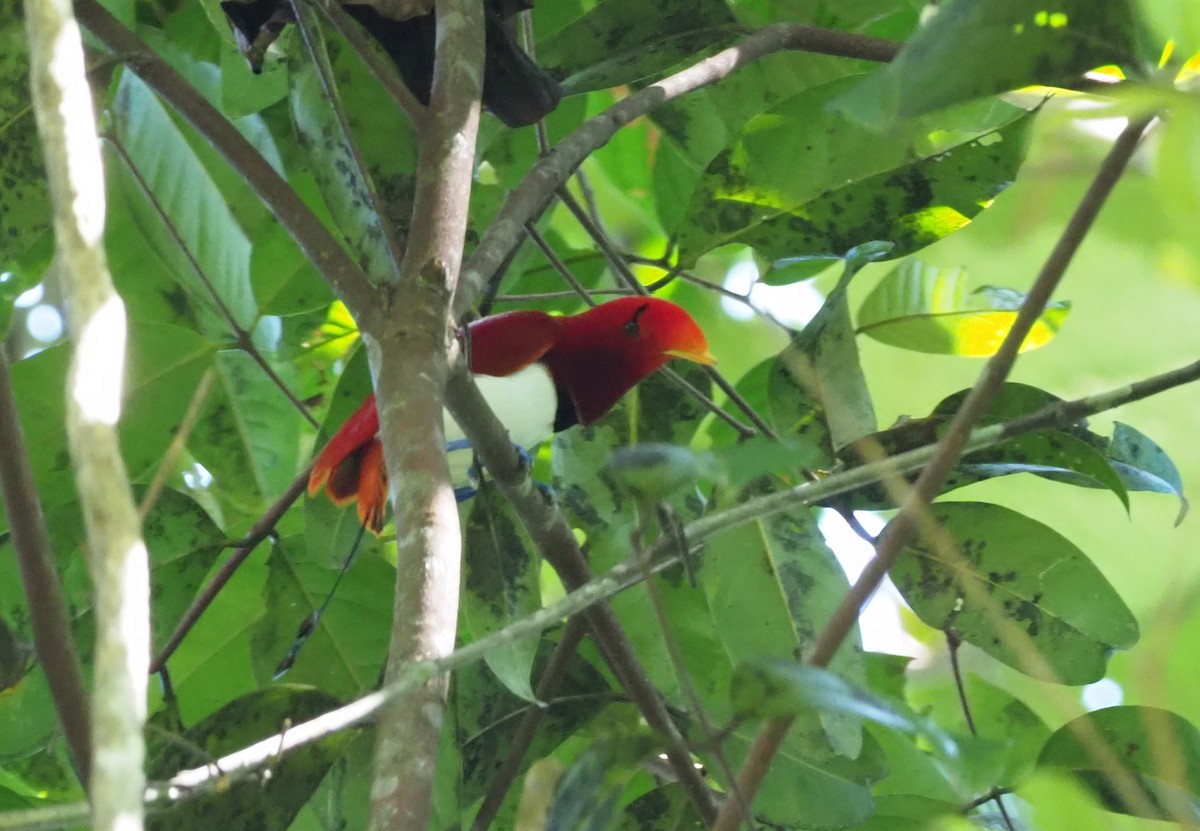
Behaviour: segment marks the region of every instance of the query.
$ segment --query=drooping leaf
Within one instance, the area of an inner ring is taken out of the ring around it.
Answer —
[[[148,829],[196,829],[254,827],[270,831],[285,831],[326,774],[353,733],[340,732],[288,752],[272,763],[270,777],[248,777],[212,794],[185,801],[168,810],[152,813],[147,819]],[[151,754],[147,772],[154,779],[166,779],[180,770],[203,767],[213,759],[285,730],[288,724],[302,722],[338,706],[339,700],[319,690],[291,685],[282,685],[258,691],[231,702],[210,717],[186,731],[178,742],[164,744]]]
[[[1157,708],[1140,706],[1118,706],[1099,710],[1073,720],[1056,731],[1045,744],[1038,761],[1040,767],[1069,771],[1111,811],[1165,820],[1193,817],[1200,808],[1200,733],[1194,725],[1178,714]]]
[[[917,351],[987,358],[996,352],[1014,322],[1025,295],[1014,290],[989,286],[973,288],[964,268],[943,268],[911,258],[901,264],[880,281],[860,307],[857,320],[858,331],[887,344]],[[1021,346],[1022,352],[1043,346],[1058,332],[1070,308],[1067,302],[1054,302],[1047,307]]]
[[[651,736],[641,735],[615,736],[598,741],[588,748],[567,770],[560,781],[546,818],[546,828],[578,829],[578,831],[608,831],[616,821],[620,798],[627,784],[639,768],[641,763],[654,749],[655,741]]]
[[[811,649],[818,633],[848,588],[846,577],[820,533],[811,509],[801,506],[723,531],[710,539],[698,573],[722,646],[736,664],[768,657],[794,660]],[[834,748],[851,758],[859,753],[861,729],[859,719],[842,712],[810,715],[809,721],[824,727]],[[831,663],[831,669],[847,678],[862,681],[861,638],[855,630]],[[766,479],[742,492],[744,498],[770,493],[778,486]]]
[[[393,102],[382,95],[378,84],[363,79],[357,84],[353,78],[366,70],[340,43],[322,40],[316,10],[307,10],[305,25],[312,35],[313,60],[298,41],[289,55],[290,103],[296,131],[313,156],[312,169],[334,223],[356,260],[376,281],[394,273],[400,261],[394,247],[400,244],[405,228],[397,228],[393,221],[404,215],[411,202],[412,182],[408,138],[410,132]],[[382,217],[375,208],[387,204],[392,210]],[[384,137],[390,144],[387,154],[379,152]],[[339,119],[338,112],[345,113],[346,121]],[[346,79],[333,86],[334,78]]]
[[[1108,656],[1115,649],[1130,648],[1138,638],[1138,624],[1118,594],[1081,550],[1050,528],[1010,509],[986,503],[954,502],[936,504],[929,509],[932,518],[954,542],[955,555],[923,540],[908,545],[891,571],[892,579],[916,614],[931,627],[951,632],[1020,671],[1061,684],[1087,684],[1103,677]],[[1018,631],[1024,633],[1046,667],[1031,662],[1030,644],[1015,636]]]
[[[1087,71],[1108,64],[1126,64],[1136,59],[1137,24],[1128,0],[1094,3],[1084,0],[981,0],[943,4],[929,22],[912,36],[895,59],[866,80],[860,89],[848,94],[838,105],[881,127],[962,102],[1034,84],[1051,86],[1068,85]]]
[[[879,135],[826,108],[827,103],[851,87],[852,77],[799,93],[749,121],[729,145],[711,161],[693,193],[687,214],[678,232],[680,258],[686,265],[714,247],[733,242],[749,244],[772,262],[805,257],[843,257],[854,247],[875,239],[894,242],[893,257],[906,255],[966,224],[1013,179],[1024,154],[1029,118],[1024,110],[995,102],[967,105],[933,119],[915,119],[888,136]]]
[[[774,360],[767,382],[772,418],[781,435],[785,437],[828,431],[830,453],[875,430],[876,424],[874,410],[860,362],[846,296],[848,284],[864,265],[887,254],[891,246],[886,243],[869,243],[847,253],[844,273],[822,307],[804,329],[793,336],[791,344]]]
[[[541,558],[525,534],[508,501],[493,484],[485,479],[472,499],[464,535],[462,611],[471,636],[476,640],[498,631],[541,608],[540,581]],[[539,636],[533,636],[489,650],[484,661],[513,694],[530,701],[536,700],[530,684],[530,673],[538,650]]]
[[[657,74],[701,50],[720,46],[737,34],[738,26],[724,0],[664,0],[650,5],[634,0],[601,0],[580,17],[538,42],[538,60],[545,71],[561,80],[569,95],[636,82]]]

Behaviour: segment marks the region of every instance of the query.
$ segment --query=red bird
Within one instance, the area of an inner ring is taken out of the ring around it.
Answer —
[[[575,316],[552,316],[536,310],[515,311],[484,318],[468,325],[470,366],[483,393],[517,445],[531,449],[554,432],[595,422],[635,385],[675,357],[709,365],[714,363],[702,331],[687,312],[669,301],[648,297],[625,297],[596,306]],[[307,489],[311,497],[324,487],[331,500],[339,506],[356,499],[359,518],[376,535],[383,528],[388,492],[375,399],[372,394],[331,439],[315,461]],[[462,442],[463,432],[447,414],[444,426],[448,443]]]

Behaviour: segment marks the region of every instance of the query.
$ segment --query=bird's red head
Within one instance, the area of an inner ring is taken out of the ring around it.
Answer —
[[[547,364],[557,384],[571,396],[579,423],[589,424],[601,417],[633,386],[675,357],[709,365],[716,362],[708,350],[706,338],[694,320],[683,308],[662,299],[638,296],[621,298],[597,306],[578,315],[562,319],[562,330],[556,343],[541,359]]]

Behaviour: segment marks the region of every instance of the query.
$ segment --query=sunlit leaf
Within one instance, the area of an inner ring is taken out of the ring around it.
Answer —
[[[891,571],[891,577],[917,615],[929,626],[951,632],[1022,672],[1065,684],[1087,684],[1103,677],[1108,657],[1114,649],[1128,649],[1138,638],[1138,624],[1118,594],[1081,550],[1049,527],[1009,509],[985,503],[955,502],[934,504],[930,510],[931,517],[954,540],[955,557],[922,540],[908,545]],[[1034,649],[1046,666],[1029,663]],[[986,595],[992,602],[984,604],[976,595]],[[1029,639],[1017,640],[1017,630]]]
[[[1014,290],[991,286],[973,287],[965,269],[940,267],[917,260],[907,260],[883,278],[859,308],[857,324],[859,332],[891,345],[923,352],[982,357],[993,355],[1010,331],[1025,296]],[[1021,345],[1022,352],[1043,346],[1058,332],[1070,308],[1067,302],[1054,302],[1047,307]]]
[[[1029,113],[998,101],[967,105],[933,119],[915,119],[893,133],[882,136],[826,108],[827,103],[849,89],[855,79],[850,77],[800,93],[750,120],[730,144],[710,162],[694,192],[678,236],[681,259],[687,264],[714,247],[733,242],[748,244],[772,261],[803,257],[843,257],[854,247],[877,239],[895,243],[891,257],[906,255],[966,224],[1012,181],[1024,154]]]

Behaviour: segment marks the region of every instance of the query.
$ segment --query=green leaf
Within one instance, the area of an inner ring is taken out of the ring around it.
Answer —
[[[650,5],[634,0],[601,0],[579,18],[540,41],[537,47],[539,63],[547,73],[561,80],[568,94],[577,94],[635,82],[658,74],[702,50],[722,46],[738,33],[736,21],[723,0],[664,0]]]
[[[218,556],[226,547],[227,537],[204,510],[192,498],[168,488],[160,493],[143,522],[143,535],[151,557],[152,643],[156,651],[164,643],[199,589]]]
[[[289,55],[290,105],[297,135],[310,151],[312,169],[335,226],[355,259],[374,281],[394,277],[399,263],[396,241],[387,239],[390,230],[398,236],[407,229],[393,226],[392,219],[402,216],[412,199],[410,130],[405,119],[399,118],[394,102],[384,96],[378,83],[361,76],[367,70],[339,42],[324,42],[315,9],[306,12],[306,25],[313,34],[313,60],[298,41]],[[380,218],[375,207],[388,203],[391,215]],[[387,153],[380,152],[384,140],[391,146]],[[339,120],[338,113],[345,112],[346,121]],[[368,179],[364,177],[361,165],[366,165]]]
[[[540,585],[541,558],[527,537],[506,498],[493,484],[486,480],[481,483],[472,501],[464,533],[462,608],[467,626],[473,639],[477,640],[501,630],[541,608]],[[529,701],[537,700],[530,685],[530,675],[540,639],[536,634],[489,651],[484,661],[510,691]]]
[[[705,827],[694,805],[680,785],[672,783],[663,785],[639,797],[624,807],[617,826],[620,831],[701,831]]]
[[[898,56],[837,104],[882,129],[903,119],[924,114],[962,102],[1034,84],[1053,86],[1068,85],[1089,70],[1107,64],[1126,64],[1135,60],[1136,21],[1127,0],[1098,3],[1085,0],[976,0],[944,4],[932,19],[908,40]]]
[[[250,244],[217,181],[198,156],[183,129],[176,123],[163,104],[133,72],[122,73],[113,107],[115,134],[124,152],[112,168],[118,171],[136,221],[198,311],[203,330],[219,338],[233,338],[225,312],[243,329],[252,329],[258,314],[249,282]]]
[[[1038,761],[1040,767],[1069,771],[1111,811],[1164,820],[1194,817],[1200,809],[1200,731],[1179,714],[1152,707],[1120,706],[1099,710],[1071,721],[1055,732],[1045,744]]]
[[[988,286],[973,288],[965,268],[940,268],[913,258],[899,265],[879,282],[860,307],[858,315],[858,332],[894,346],[928,353],[983,357],[993,355],[1008,333],[1025,298],[1024,294],[1014,290]],[[1069,310],[1069,302],[1053,302],[1043,312],[1021,346],[1022,353],[1043,346],[1058,332]]]
[[[632,777],[640,768],[640,764],[654,750],[655,740],[649,736],[643,734],[605,738],[593,743],[568,769],[561,779],[547,815],[545,827],[549,829],[571,829],[575,831],[606,831],[615,825],[621,795]]]
[[[931,740],[943,755],[953,755],[957,752],[954,741],[932,722],[914,715],[846,681],[838,675],[827,670],[790,661],[766,659],[740,665],[734,675],[731,691],[735,712],[741,717],[768,718],[805,713],[813,710],[855,717],[910,734],[919,734]]]
[[[151,814],[146,821],[149,829],[196,829],[256,827],[265,831],[285,831],[311,796],[354,732],[337,733],[283,754],[271,764],[271,778],[248,777],[214,793],[180,803],[176,807]],[[338,700],[318,690],[290,685],[280,685],[241,697],[184,733],[178,742],[163,745],[149,755],[148,775],[155,779],[167,779],[179,770],[202,767],[218,757],[285,730],[288,723],[300,723],[337,707]]]
[[[930,515],[953,541],[962,559],[949,560],[924,540],[907,546],[890,574],[909,605],[927,625],[953,633],[1014,668],[1056,683],[1080,685],[1101,679],[1110,651],[1132,647],[1138,637],[1138,624],[1120,597],[1085,554],[1051,528],[1005,507],[983,503],[955,502],[932,505]],[[1036,649],[1047,667],[1043,672],[1027,662],[1030,648]],[[1016,641],[1008,626],[1024,632],[1032,644]],[[976,599],[977,592],[993,601],[985,606]],[[963,587],[970,581],[972,592]]]
[[[733,662],[738,663],[769,657],[795,660],[811,649],[818,632],[848,589],[847,579],[820,533],[811,509],[802,506],[726,530],[711,538],[698,572],[720,640]],[[856,756],[861,743],[859,720],[844,713],[826,714],[811,720],[824,726],[834,747],[846,756]],[[854,681],[862,681],[861,640],[856,630],[829,665],[835,672]],[[778,487],[767,479],[743,491],[743,500],[775,491]]]
[[[0,71],[0,140],[0,237],[0,271],[6,271],[49,231],[51,219],[51,207],[40,143],[30,99],[29,63],[23,14],[24,4],[13,0],[3,0],[0,4]]]
[[[830,453],[875,430],[877,426],[872,402],[861,367],[846,295],[847,286],[859,270],[870,261],[886,255],[890,247],[887,243],[869,243],[847,253],[844,273],[820,310],[803,330],[793,336],[791,344],[775,359],[768,378],[768,388],[772,418],[780,433],[786,437],[809,434],[815,422],[817,437],[827,428]]]
[[[936,118],[914,119],[887,136],[879,135],[826,108],[829,102],[850,88],[855,79],[847,78],[800,93],[750,120],[736,138],[710,163],[692,195],[688,212],[678,232],[680,259],[686,266],[714,247],[734,242],[750,245],[772,261],[806,257],[843,257],[854,247],[875,239],[896,242],[892,257],[904,256],[964,225],[1011,182],[1024,155],[1029,113],[998,101],[966,105]]]
[[[396,568],[383,558],[379,543],[365,534],[361,550],[334,593],[332,600],[286,677],[289,682],[313,684],[337,696],[349,698],[375,688],[386,656],[392,612]],[[268,580],[263,604],[270,612],[254,628],[251,652],[255,673],[262,683],[268,683],[295,640],[299,627],[326,599],[333,587],[347,551],[312,551],[306,548],[303,534],[280,539],[271,549]]]
[[[212,475],[221,495],[249,514],[256,513],[290,485],[300,468],[299,452],[303,418],[274,382],[249,355],[243,352],[221,352],[216,363],[216,380],[188,443],[189,449]]]

